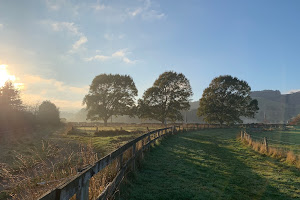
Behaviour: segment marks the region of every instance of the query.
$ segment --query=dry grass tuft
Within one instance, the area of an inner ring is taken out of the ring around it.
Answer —
[[[282,159],[282,160],[294,165],[298,168],[300,168],[300,157],[295,155],[294,154],[292,151],[288,151],[288,153],[286,150],[279,148],[272,147],[268,147],[268,150],[266,147],[263,143],[263,142],[258,141],[254,141],[250,136],[249,138],[245,137],[241,138],[240,136],[240,140],[241,140],[243,144],[250,146],[254,150],[262,154],[264,154],[273,157],[277,159]]]
[[[291,151],[290,150],[287,154],[286,161],[292,163],[292,164],[296,164],[297,160],[296,154],[295,156],[294,153]]]
[[[52,143],[47,142],[43,142],[43,150],[30,156],[26,157],[19,155],[16,158],[16,164],[17,168],[12,168],[7,165],[0,163],[0,177],[2,180],[2,187],[4,187],[12,199],[37,199],[46,192],[56,187],[78,173],[78,170],[83,168],[86,166],[94,164],[98,159],[97,155],[93,150],[91,143],[86,146],[81,146],[79,152],[69,152],[67,155],[64,149],[60,149]],[[113,163],[100,173],[93,177],[90,181],[90,196],[96,198],[109,182],[112,180],[116,173],[116,163]]]

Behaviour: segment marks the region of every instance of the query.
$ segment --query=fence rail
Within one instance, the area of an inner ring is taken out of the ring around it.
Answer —
[[[89,184],[89,180],[96,174],[112,163],[114,160],[118,159],[119,167],[119,171],[114,179],[105,189],[97,199],[105,199],[110,196],[111,196],[114,191],[124,176],[126,170],[131,163],[135,168],[135,158],[140,154],[147,148],[155,141],[165,135],[169,133],[174,133],[176,129],[180,130],[179,125],[170,127],[159,129],[149,132],[129,142],[102,158],[93,165],[85,169],[74,177],[68,181],[62,184],[53,190],[48,192],[39,199],[42,200],[66,200],[72,198],[76,193],[76,199],[84,200],[88,199]],[[131,156],[124,165],[122,161],[124,152],[131,149]],[[142,148],[137,151],[137,143],[142,141]]]
[[[253,146],[253,143],[257,143],[260,145],[256,145],[256,150],[260,149],[260,152],[264,152],[265,153],[270,154],[273,152],[269,152],[275,150],[279,152],[283,155],[287,154],[287,152],[292,152],[297,154],[297,152],[299,152],[300,143],[295,143],[282,141],[266,138],[268,137],[261,137],[253,135],[248,134],[246,131],[241,131],[240,136],[240,137],[242,141],[246,141],[250,146]],[[277,146],[280,145],[279,147]]]
[[[80,172],[78,174],[59,186],[43,195],[39,200],[67,200],[71,198],[75,195],[77,200],[89,200],[89,182],[92,177],[117,160],[118,169],[117,173],[114,179],[109,183],[98,197],[97,199],[101,200],[106,199],[112,196],[122,180],[125,175],[126,171],[130,166],[134,171],[135,167],[136,158],[141,155],[143,155],[143,152],[147,149],[157,140],[168,134],[173,134],[179,131],[185,131],[198,130],[210,128],[223,128],[219,125],[205,124],[190,124],[186,125],[177,125],[169,127],[158,129],[144,134],[129,142],[102,158],[92,165],[87,167]],[[126,161],[124,158],[124,154],[129,150],[130,152],[130,156]]]

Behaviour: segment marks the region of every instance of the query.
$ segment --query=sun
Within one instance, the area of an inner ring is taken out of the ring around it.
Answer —
[[[13,75],[10,75],[7,70],[7,65],[1,64],[0,67],[0,87],[4,86],[4,85],[7,80],[11,80],[13,83],[16,79],[17,78]]]

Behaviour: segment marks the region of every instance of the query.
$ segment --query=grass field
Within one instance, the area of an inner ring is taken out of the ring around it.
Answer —
[[[64,128],[43,128],[31,133],[25,133],[21,136],[17,138],[13,138],[9,141],[3,142],[0,145],[0,199],[6,199],[8,193],[12,190],[17,191],[10,186],[13,185],[19,185],[19,190],[24,190],[23,186],[26,187],[38,196],[40,192],[39,189],[45,191],[54,187],[66,178],[75,175],[77,171],[84,159],[90,159],[85,157],[92,157],[92,163],[96,159],[106,155],[117,148],[147,131],[147,126],[129,126],[125,128],[129,133],[111,136],[103,136],[99,137],[94,135],[95,127],[90,128],[86,127],[81,129],[78,135],[67,134]],[[48,189],[45,184],[43,189],[41,186],[36,187],[37,183],[51,181]],[[102,127],[98,130],[119,129],[122,127]],[[150,125],[149,129],[153,130],[157,128]],[[88,150],[87,146],[91,146],[92,150]],[[6,187],[9,191],[2,192]],[[26,184],[22,182],[26,179]],[[36,199],[30,197],[27,199]],[[54,173],[54,169],[58,171]],[[27,187],[29,183],[30,187]]]
[[[240,130],[232,129],[216,129],[214,130],[204,130],[196,132],[182,133],[168,138],[162,141],[160,145],[152,149],[150,153],[147,153],[143,162],[139,170],[126,179],[126,181],[121,186],[119,199],[208,199],[281,199],[283,200],[300,198],[300,171],[292,166],[274,159],[255,152],[248,147],[237,141],[236,136]]]
[[[293,151],[296,154],[300,155],[300,127],[298,126],[299,127],[295,127],[295,129],[283,131],[273,131],[253,132],[249,132],[249,134],[251,134],[255,140],[260,140],[260,138],[267,137],[269,146],[272,147],[281,148],[287,150]]]

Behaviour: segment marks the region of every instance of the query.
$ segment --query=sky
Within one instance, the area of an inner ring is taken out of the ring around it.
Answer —
[[[248,82],[253,91],[266,89],[279,90],[283,93],[288,93],[300,91],[300,11],[300,1],[256,0],[163,0],[159,1],[151,0],[100,0],[96,1],[46,0],[0,0],[0,85],[3,77],[13,79],[21,91],[23,101],[28,104],[35,104],[44,100],[49,100],[53,102],[63,111],[74,112],[82,108],[82,99],[88,92],[89,86],[95,76],[104,73],[113,73],[128,74],[134,79],[140,98],[144,91],[151,86],[161,73],[172,70],[183,73],[190,81],[194,93],[192,101],[200,100],[203,91],[215,76],[230,74]]]

